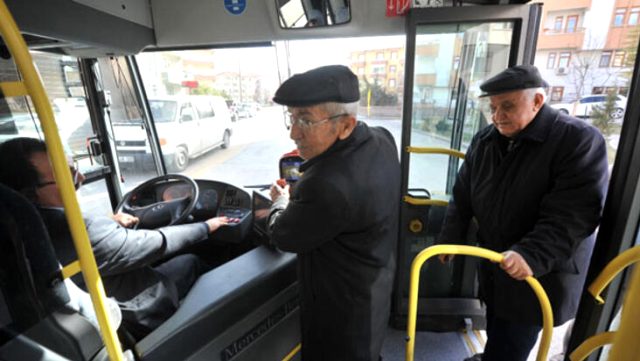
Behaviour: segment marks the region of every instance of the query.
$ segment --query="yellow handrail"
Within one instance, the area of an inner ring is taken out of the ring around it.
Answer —
[[[18,68],[24,79],[23,84],[31,98],[41,123],[44,134],[49,156],[52,164],[55,178],[62,197],[66,216],[83,271],[83,275],[93,303],[103,339],[109,356],[111,360],[120,361],[124,360],[121,347],[115,331],[107,312],[105,291],[98,272],[95,259],[76,197],[75,190],[63,148],[50,104],[40,78],[34,66],[33,61],[22,36],[4,0],[0,0],[0,33],[12,55]],[[11,83],[6,88],[19,93],[22,86]]]
[[[407,146],[406,151],[410,153],[423,154],[443,154],[457,157],[464,160],[465,154],[459,151],[451,149],[446,148],[432,147],[419,147]]]
[[[441,206],[446,207],[448,204],[448,202],[443,200],[430,199],[426,199],[418,198],[407,195],[403,197],[403,200],[407,203],[414,205],[420,205]]]
[[[640,342],[637,341],[640,334],[640,267],[635,269],[625,297],[623,310],[621,316],[619,328],[614,337],[614,341],[609,356],[609,361],[637,361],[640,354]]]
[[[301,349],[301,343],[299,343],[281,360],[284,361],[290,361]]]
[[[638,246],[627,250],[621,253],[611,261],[606,266],[588,288],[589,293],[594,297],[599,304],[605,304],[604,299],[599,295],[603,290],[615,277],[622,270],[633,263],[640,261],[640,246]]]
[[[441,154],[453,156],[464,159],[465,154],[459,151],[452,149],[436,147],[419,147],[407,146],[405,150],[409,153],[424,154]],[[444,207],[448,206],[448,201],[442,200],[430,199],[426,199],[415,197],[408,195],[403,196],[403,201],[409,204],[414,205],[420,205],[439,206]]]
[[[572,361],[582,361],[588,357],[592,352],[601,347],[614,341],[615,332],[604,332],[591,337],[586,340],[569,355],[569,359]]]
[[[435,245],[427,248],[418,254],[414,259],[411,269],[407,333],[406,356],[406,361],[413,361],[414,357],[415,338],[420,270],[425,261],[434,256],[440,254],[467,255],[479,257],[487,259],[493,262],[499,263],[503,260],[503,256],[499,253],[489,250],[477,247],[460,245]],[[538,354],[536,360],[541,361],[546,360],[551,340],[553,329],[553,318],[551,306],[548,298],[544,290],[536,279],[532,277],[528,277],[524,280],[530,285],[540,302],[543,319],[543,329]]]
[[[637,336],[640,332],[640,308],[636,306],[640,305],[640,272],[636,269],[624,300],[619,330],[615,332],[606,332],[595,335],[585,341],[570,354],[570,361],[582,361],[597,348],[610,343],[614,343],[609,357],[609,361],[636,361],[640,350],[640,345],[637,341]],[[623,252],[610,261],[588,288],[589,293],[594,297],[599,304],[605,304],[604,299],[599,295],[602,291],[623,269],[632,264],[640,261],[640,247],[634,247]]]

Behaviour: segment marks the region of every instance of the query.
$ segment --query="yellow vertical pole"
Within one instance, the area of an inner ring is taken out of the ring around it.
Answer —
[[[640,334],[640,267],[636,267],[633,272],[633,276],[625,297],[620,323],[618,330],[615,334],[612,348],[609,357],[609,361],[637,361],[640,357],[640,342],[637,341]]]
[[[59,187],[64,205],[66,216],[83,271],[83,275],[93,303],[103,339],[110,359],[116,361],[123,361],[124,357],[115,330],[107,314],[105,291],[98,272],[96,263],[86,229],[76,197],[75,190],[67,162],[49,101],[39,76],[33,64],[32,58],[13,18],[4,0],[0,0],[0,31],[13,57],[18,68],[24,79],[24,83],[38,114],[45,136],[49,156],[53,167],[55,179]]]

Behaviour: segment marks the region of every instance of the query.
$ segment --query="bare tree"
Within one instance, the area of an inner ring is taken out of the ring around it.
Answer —
[[[590,37],[587,41],[587,46],[572,55],[570,70],[570,82],[574,85],[577,99],[586,94],[590,94],[592,90],[586,90],[587,86],[607,86],[612,78],[620,72],[619,70],[612,68],[608,66],[604,67],[600,67],[600,62],[603,46],[602,41]]]

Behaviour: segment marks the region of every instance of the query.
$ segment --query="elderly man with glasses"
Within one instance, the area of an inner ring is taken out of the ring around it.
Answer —
[[[302,358],[306,361],[320,360],[377,361],[379,357],[390,312],[391,291],[394,279],[400,196],[400,171],[397,150],[393,136],[385,128],[371,127],[356,119],[359,96],[358,79],[347,67],[334,65],[317,68],[294,76],[283,83],[275,94],[274,101],[288,107],[289,113],[286,122],[300,155],[306,161],[300,166],[301,176],[291,189],[274,184],[271,189],[273,204],[270,217],[271,241],[274,246],[284,251],[297,253],[301,296]]]
[[[487,342],[483,353],[466,359],[470,361],[525,361],[535,343],[542,324],[542,317],[537,299],[524,280],[527,276],[536,276],[549,296],[556,326],[562,324],[575,316],[595,239],[595,230],[601,217],[608,181],[607,151],[605,139],[596,128],[583,121],[561,113],[545,104],[544,88],[549,86],[541,77],[537,68],[531,65],[522,65],[508,68],[480,85],[493,124],[479,131],[472,140],[456,179],[439,243],[464,243],[471,223],[475,224],[475,235],[480,246],[502,253],[505,259],[498,265],[482,260],[479,265],[480,295],[487,307]],[[442,262],[452,257],[441,256]]]
[[[124,228],[137,222],[135,217],[125,214],[119,214],[113,217],[85,217],[85,224],[107,295],[114,298],[122,311],[122,321],[129,333],[137,339],[142,338],[171,316],[177,309],[180,301],[187,293],[205,267],[198,257],[192,254],[178,254],[190,246],[207,239],[208,235],[220,227],[236,220],[225,217],[210,218],[204,222],[166,227],[155,230],[135,230]],[[65,265],[77,259],[75,250],[65,216],[62,199],[54,178],[53,169],[49,161],[45,143],[41,140],[29,138],[15,138],[0,144],[0,182],[21,193],[36,205],[48,230],[56,253],[61,263]],[[77,189],[85,178],[75,167],[69,166]],[[83,279],[73,277],[81,284]]]

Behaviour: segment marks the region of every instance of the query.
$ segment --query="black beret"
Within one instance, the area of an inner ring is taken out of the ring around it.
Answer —
[[[288,79],[278,88],[273,99],[274,102],[285,106],[302,107],[311,106],[326,102],[349,103],[358,101],[360,97],[358,78],[348,67],[340,65],[331,65],[317,68],[301,74],[297,74]]]
[[[540,73],[536,67],[532,65],[520,65],[508,68],[491,78],[487,80],[480,85],[480,89],[484,92],[479,97],[484,97],[523,89],[544,87],[544,88],[549,86],[547,82],[541,77]]]

